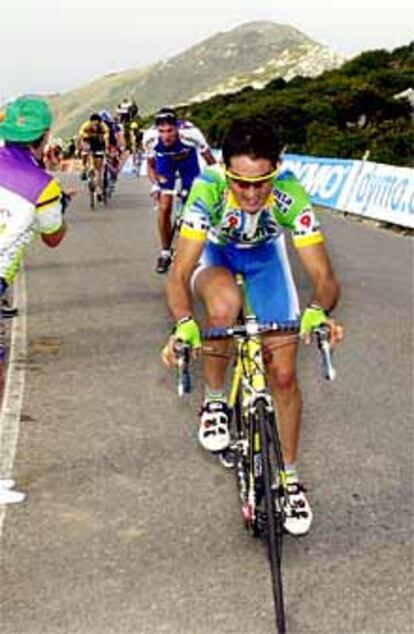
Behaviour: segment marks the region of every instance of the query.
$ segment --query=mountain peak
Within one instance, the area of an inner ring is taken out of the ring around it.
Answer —
[[[259,20],[240,24],[227,31],[217,33],[200,42],[183,52],[146,68],[127,71],[105,77],[79,89],[69,92],[54,100],[52,105],[56,114],[56,128],[60,134],[72,134],[80,123],[94,110],[102,108],[113,109],[126,94],[135,99],[143,113],[152,112],[166,103],[174,105],[197,101],[219,93],[234,92],[246,86],[260,87],[276,77],[291,78],[298,74],[314,75],[340,65],[344,60],[310,38],[296,28],[271,21]]]

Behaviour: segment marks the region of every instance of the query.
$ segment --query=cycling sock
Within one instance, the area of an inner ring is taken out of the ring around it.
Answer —
[[[161,255],[165,257],[169,257],[171,254],[171,253],[170,249],[162,249],[161,251]]]
[[[226,394],[224,389],[223,388],[218,390],[213,390],[206,386],[205,389],[205,401],[225,401],[226,399]]]
[[[289,482],[294,482],[298,481],[298,475],[297,470],[296,463],[286,463],[285,466],[286,475]]]

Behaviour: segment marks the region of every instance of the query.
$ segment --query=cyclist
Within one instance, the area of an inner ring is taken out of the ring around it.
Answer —
[[[291,232],[301,263],[311,279],[313,289],[310,301],[301,317],[301,333],[308,344],[313,328],[326,322],[330,328],[331,346],[342,340],[343,330],[329,315],[339,298],[339,286],[330,263],[322,232],[306,192],[291,172],[280,170],[280,146],[273,126],[264,119],[238,119],[231,126],[223,142],[224,167],[208,167],[194,183],[185,208],[176,255],[167,284],[167,301],[176,325],[162,356],[167,366],[175,365],[174,343],[177,338],[189,343],[196,349],[201,346],[200,330],[194,318],[190,290],[191,286],[205,305],[208,327],[228,327],[235,322],[241,306],[241,297],[234,276],[240,271],[244,275],[248,299],[259,322],[284,321],[299,318],[299,304],[286,253],[283,230]],[[290,505],[285,527],[291,534],[302,535],[310,529],[312,512],[296,468],[301,414],[301,397],[296,374],[297,344],[292,344],[291,339],[277,338],[278,350],[271,350],[276,337],[268,335],[263,342],[269,382],[279,415],[281,439],[288,478]],[[224,383],[227,359],[207,356],[204,363],[206,392],[200,418],[199,441],[204,448],[213,452],[225,451],[230,441]],[[218,349],[226,349],[226,342],[216,342]]]
[[[53,171],[60,170],[62,162],[63,156],[63,142],[60,138],[56,139],[51,138],[48,142],[44,150],[44,154],[43,159],[46,166],[48,170]]]
[[[5,146],[0,148],[0,297],[4,295],[8,287],[12,284],[19,269],[27,247],[38,232],[43,242],[50,247],[57,247],[66,234],[66,225],[63,219],[63,214],[68,198],[62,191],[56,180],[46,172],[43,166],[43,155],[52,121],[52,116],[46,101],[40,98],[21,97],[8,105],[5,113],[0,113],[0,138],[5,140]],[[0,504],[20,502],[24,499],[24,494],[12,490],[14,482],[0,479]],[[0,393],[3,389],[4,377],[5,350],[0,346]]]
[[[171,215],[176,175],[180,174],[183,190],[189,191],[195,178],[200,174],[199,153],[210,166],[216,162],[202,132],[188,121],[178,120],[175,112],[170,108],[163,108],[156,114],[154,125],[144,132],[143,144],[147,159],[147,173],[152,186],[151,193],[158,201],[158,223],[162,250],[158,258],[156,269],[158,273],[166,273],[171,263],[171,242],[172,238],[171,223]]]
[[[141,165],[143,146],[143,133],[139,125],[138,121],[135,120],[130,122],[128,133],[129,131],[129,136],[127,146],[132,155],[133,159],[133,164],[137,175],[139,176]]]
[[[92,156],[93,166],[97,173],[97,183],[99,192],[98,199],[102,201],[103,181],[103,163],[106,150],[109,143],[110,132],[107,126],[102,120],[98,112],[91,115],[89,120],[83,123],[78,132],[78,150],[81,153],[83,170],[81,176],[82,181],[87,179],[87,169],[90,158]]]
[[[121,124],[124,124],[130,121],[138,115],[138,108],[135,102],[129,98],[124,98],[122,102],[117,106],[116,113],[119,116]]]
[[[126,151],[124,135],[121,125],[117,123],[111,113],[107,110],[103,110],[98,113],[103,123],[107,126],[109,132],[108,137],[108,142],[106,152],[107,163],[110,173],[111,187],[113,191],[122,163],[123,164]]]

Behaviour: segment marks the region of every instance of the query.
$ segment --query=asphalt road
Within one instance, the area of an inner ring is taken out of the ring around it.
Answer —
[[[110,208],[92,213],[82,192],[68,213],[69,236],[57,251],[48,250],[39,243],[32,249],[26,263],[28,343],[25,390],[14,476],[28,495],[24,504],[7,507],[2,540],[0,627],[4,634],[267,634],[275,631],[268,565],[264,548],[246,533],[241,523],[234,477],[197,446],[195,432],[202,385],[198,376],[196,392],[186,401],[179,401],[174,392],[174,378],[159,363],[159,351],[170,329],[163,294],[164,279],[155,274],[156,231],[145,180],[124,179]],[[405,236],[323,212],[322,220],[335,266],[343,286],[343,298],[337,315],[347,327],[347,340],[336,356],[337,382],[328,385],[320,376],[316,350],[302,350],[300,370],[305,401],[300,467],[314,510],[314,524],[307,538],[285,540],[284,578],[289,634],[407,634],[413,632],[412,587],[413,424],[411,415],[412,297],[412,241]],[[305,302],[310,289],[300,273],[297,281]]]

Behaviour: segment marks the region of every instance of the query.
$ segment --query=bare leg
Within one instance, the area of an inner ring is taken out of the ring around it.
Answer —
[[[296,462],[299,441],[302,405],[301,393],[299,387],[296,372],[297,343],[283,337],[266,337],[266,346],[277,346],[269,354],[270,358],[267,362],[268,378],[274,400],[277,408],[282,448],[285,462],[291,464]]]
[[[158,212],[158,226],[162,249],[166,250],[170,249],[171,243],[171,216],[173,197],[170,193],[161,192],[159,201]]]
[[[220,267],[210,267],[200,272],[196,280],[196,291],[204,303],[207,315],[206,319],[207,327],[228,327],[235,323],[238,314],[242,303],[241,293],[230,270]],[[228,358],[205,355],[204,360],[204,375],[207,386],[212,390],[220,390],[224,387],[226,369],[228,365]],[[229,341],[212,341],[211,344],[217,352],[227,353],[229,346]]]
[[[103,191],[103,159],[99,157],[94,157],[94,165],[97,175],[97,184],[100,192],[102,193]]]

